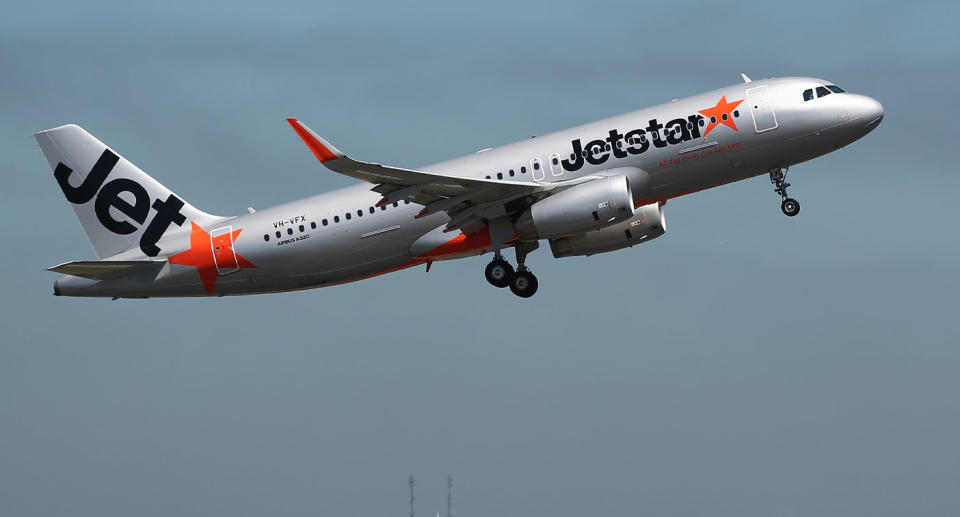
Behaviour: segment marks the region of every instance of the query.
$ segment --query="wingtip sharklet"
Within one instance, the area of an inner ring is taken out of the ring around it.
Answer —
[[[321,163],[338,159],[346,156],[342,152],[314,132],[307,126],[295,118],[287,118],[286,120],[315,156]]]

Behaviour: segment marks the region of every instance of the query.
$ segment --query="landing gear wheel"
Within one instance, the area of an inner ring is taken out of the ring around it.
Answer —
[[[515,273],[515,274],[510,285],[510,290],[516,295],[523,298],[528,298],[534,295],[538,289],[538,282],[536,277],[531,271],[522,270]]]
[[[504,288],[510,286],[515,274],[513,267],[505,260],[501,259],[493,259],[486,267],[485,272],[485,276],[488,282],[498,288]]]
[[[784,214],[791,217],[796,216],[800,211],[800,205],[795,199],[791,198],[787,198],[783,200],[781,205],[781,209]]]
[[[784,214],[790,217],[796,216],[800,210],[800,205],[795,199],[788,197],[787,188],[791,186],[785,179],[788,168],[770,170],[769,174],[771,183],[775,186],[775,192],[780,195],[782,200],[781,209]]]

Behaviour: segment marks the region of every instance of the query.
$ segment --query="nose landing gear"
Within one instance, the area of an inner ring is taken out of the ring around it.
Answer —
[[[775,192],[780,195],[782,200],[781,209],[784,214],[791,217],[796,216],[800,211],[800,205],[798,201],[789,197],[786,189],[791,185],[785,182],[786,173],[788,172],[788,168],[770,170],[769,174],[771,183],[775,185]]]

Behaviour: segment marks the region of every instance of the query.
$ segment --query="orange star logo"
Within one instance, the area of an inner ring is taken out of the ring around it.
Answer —
[[[715,106],[707,109],[698,111],[708,118],[708,124],[705,129],[703,135],[705,138],[709,132],[719,124],[722,124],[736,131],[739,131],[734,121],[733,110],[743,102],[742,99],[732,103],[728,103],[724,94]]]
[[[212,236],[195,223],[191,222],[192,228],[190,236],[190,248],[169,258],[169,263],[197,267],[201,281],[208,295],[213,295],[217,278],[222,270],[231,272],[239,268],[253,268],[257,267],[233,251],[233,245],[242,228],[220,235]]]

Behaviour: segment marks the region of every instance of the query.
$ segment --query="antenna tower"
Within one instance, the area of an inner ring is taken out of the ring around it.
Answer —
[[[409,479],[409,485],[410,493],[409,497],[410,509],[410,517],[415,517],[414,504],[414,497],[415,477],[411,472]]]
[[[452,475],[448,475],[447,480],[448,495],[447,500],[447,517],[452,517],[452,492],[453,480]]]

